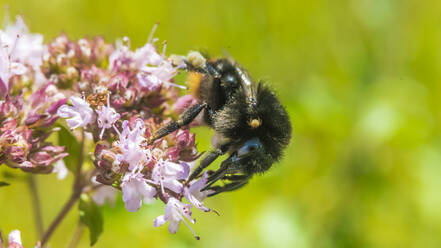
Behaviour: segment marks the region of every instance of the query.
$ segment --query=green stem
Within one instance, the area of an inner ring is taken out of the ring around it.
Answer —
[[[84,146],[85,142],[84,133],[84,129],[81,134],[81,144],[79,158],[75,175],[75,178],[73,186],[72,193],[69,199],[58,214],[42,237],[41,243],[42,248],[47,242],[55,230],[59,225],[80,197],[82,193],[84,186],[82,178],[82,168],[84,160]]]
[[[62,221],[67,214],[74,205],[78,199],[79,199],[81,194],[79,194],[73,193],[69,199],[65,204],[62,209],[54,220],[51,224],[47,231],[44,234],[42,239],[41,240],[41,246],[45,245],[55,230]]]
[[[43,234],[44,229],[43,225],[43,221],[41,207],[40,199],[39,197],[37,185],[34,175],[30,175],[28,179],[28,184],[30,191],[32,200],[31,198],[34,213],[35,223],[38,236],[40,238]]]

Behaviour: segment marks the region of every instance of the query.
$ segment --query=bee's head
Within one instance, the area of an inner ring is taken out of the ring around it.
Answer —
[[[288,145],[291,137],[291,124],[287,113],[273,92],[266,87],[260,82],[255,89],[255,106],[250,106],[250,101],[248,101],[243,90],[238,90],[224,107],[222,110],[216,112],[213,125],[216,132],[220,133],[231,141],[231,147],[229,151],[231,163],[238,160],[246,171],[254,173],[263,172],[270,168],[271,164],[279,160],[282,154],[283,149]]]
[[[208,179],[208,187],[215,183],[217,181],[225,178],[226,175],[243,175],[245,180],[252,177],[255,173],[262,173],[270,168],[274,161],[273,157],[266,151],[263,145],[258,138],[252,138],[252,139],[245,141],[241,146],[234,148],[230,155],[227,159],[222,162],[220,168],[212,174],[210,176]]]
[[[246,141],[234,151],[226,161],[230,160],[232,163],[236,163],[238,168],[242,173],[251,175],[257,173],[262,173],[269,169],[274,161],[274,157],[269,153],[266,150],[259,138],[255,137]]]

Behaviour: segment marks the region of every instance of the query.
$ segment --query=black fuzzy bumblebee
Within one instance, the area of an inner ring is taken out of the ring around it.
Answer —
[[[197,64],[186,59],[186,68],[189,73],[189,84],[200,103],[192,106],[183,112],[177,121],[170,123],[156,132],[152,137],[151,142],[187,125],[192,121],[202,112],[205,123],[216,131],[212,142],[214,149],[206,154],[196,169],[190,176],[189,181],[199,176],[203,170],[217,158],[226,153],[230,154],[228,159],[224,160],[218,170],[210,172],[206,187],[201,190],[213,190],[210,196],[226,191],[232,191],[245,185],[254,174],[266,172],[272,165],[280,159],[284,148],[288,145],[291,137],[291,124],[287,113],[273,92],[261,82],[255,84],[246,71],[232,59],[221,58]],[[225,181],[223,186],[212,186],[219,180]]]

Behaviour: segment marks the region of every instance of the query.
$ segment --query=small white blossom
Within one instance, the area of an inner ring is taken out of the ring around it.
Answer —
[[[204,188],[207,182],[208,176],[206,171],[202,176],[201,179],[192,181],[188,187],[184,187],[183,193],[186,199],[193,205],[197,208],[207,212],[211,210],[210,209],[204,206],[202,202],[207,196],[208,195],[214,191],[209,190],[203,191],[201,193],[201,189]]]
[[[94,112],[88,103],[80,97],[72,96],[70,100],[73,106],[63,105],[58,109],[57,113],[60,117],[65,118],[71,118],[66,120],[67,123],[72,130],[78,127],[84,127],[93,122],[95,117]]]
[[[169,189],[177,193],[181,193],[183,189],[183,185],[179,181],[187,178],[189,174],[189,166],[185,163],[180,163],[180,164],[168,161],[163,161],[161,158],[155,166],[152,172],[152,180],[156,183],[160,185],[163,193],[164,193],[164,187]]]
[[[148,184],[147,183],[143,176],[140,172],[130,172],[123,177],[121,185],[122,190],[123,194],[123,200],[125,204],[126,209],[131,212],[137,211],[141,206],[143,201],[146,203],[152,202],[156,193],[156,189]]]
[[[110,94],[107,99],[107,106],[102,106],[101,109],[100,109],[96,111],[98,115],[97,122],[99,127],[102,128],[100,135],[101,140],[105,130],[112,127],[116,128],[112,125],[120,118],[120,114],[116,112],[114,108],[110,107],[110,101],[109,103]]]
[[[7,93],[9,89],[9,80],[12,76],[17,75],[21,75],[25,73],[26,73],[27,69],[25,65],[19,62],[13,62],[10,55],[8,51],[8,46],[4,45],[0,38],[0,96],[1,96]]]
[[[115,200],[118,190],[111,186],[105,185],[101,185],[95,192],[92,197],[95,202],[99,205],[102,205],[107,202],[112,205],[114,205]]]
[[[128,37],[124,37],[122,40],[118,40],[116,44],[116,48],[114,52],[109,56],[109,64],[111,70],[118,70],[119,67],[124,66],[138,70],[147,64],[152,65],[158,65],[162,62],[166,60],[166,58],[157,53],[156,47],[152,44],[157,40],[153,39],[149,39],[143,47],[139,48],[134,52],[130,50],[130,41]]]
[[[8,24],[4,31],[0,29],[0,38],[2,46],[6,47],[11,60],[11,61],[18,62],[30,65],[34,70],[38,71],[42,63],[42,57],[44,49],[43,42],[43,36],[40,34],[31,34],[23,20],[20,16],[17,15],[15,25]]]
[[[140,71],[137,75],[138,81],[141,87],[149,89],[151,91],[157,88],[162,85],[164,85],[167,87],[174,86],[185,89],[185,87],[173,83],[172,80],[178,72],[178,67],[174,67],[170,61],[164,61],[157,66],[146,66],[142,67]]]
[[[133,170],[141,163],[150,161],[150,151],[142,149],[140,146],[145,140],[142,134],[143,134],[145,129],[143,121],[140,119],[135,120],[135,126],[131,131],[130,129],[128,121],[124,121],[122,125],[124,130],[119,134],[119,139],[118,146],[122,152],[122,154],[119,154],[117,157],[118,162],[124,161],[129,164],[129,170]]]
[[[62,180],[62,179],[66,178],[67,174],[68,174],[68,170],[65,165],[64,161],[61,159],[57,161],[54,166],[53,173],[57,173],[57,178],[58,180]]]
[[[147,64],[154,65],[158,65],[165,60],[164,57],[157,53],[157,51],[153,44],[149,43],[147,43],[142,47],[137,49],[133,55],[134,60],[137,65],[138,69]]]
[[[14,230],[9,233],[8,238],[9,246],[7,247],[16,248],[22,248],[21,234],[19,230]]]
[[[154,220],[154,228],[162,225],[169,221],[169,232],[173,234],[177,232],[181,221],[185,223],[192,232],[197,239],[200,239],[189,225],[186,220],[187,219],[194,224],[195,222],[191,217],[192,212],[190,211],[191,205],[189,204],[184,204],[171,196],[168,201],[165,207],[165,213]]]

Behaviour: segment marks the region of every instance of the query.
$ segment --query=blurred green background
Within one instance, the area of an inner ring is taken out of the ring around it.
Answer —
[[[136,213],[127,213],[119,196],[115,209],[104,205],[105,230],[96,247],[441,247],[441,1],[425,0],[385,0],[233,1],[153,1],[57,0],[0,0],[0,6],[9,5],[11,17],[21,13],[32,31],[44,34],[47,41],[64,31],[72,38],[102,35],[110,42],[125,35],[131,38],[134,47],[144,44],[154,23],[161,22],[155,37],[168,41],[168,53],[184,54],[193,49],[205,50],[218,57],[225,48],[255,76],[270,82],[287,108],[293,124],[294,136],[283,160],[264,176],[256,176],[248,186],[237,192],[224,194],[206,201],[207,205],[219,211],[222,216],[194,211],[198,223],[193,226],[202,240],[196,241],[183,223],[177,235],[169,234],[166,226],[153,229],[153,219],[163,213],[163,204],[146,205]],[[30,197],[25,182],[15,182],[12,186],[0,189],[0,229],[6,233],[15,228],[21,229],[25,247],[33,247],[36,238]],[[72,177],[60,182],[52,175],[36,177],[40,186],[45,226],[51,221],[68,196]],[[69,214],[50,241],[51,247],[64,247],[74,231],[78,219],[76,210]],[[198,127],[196,136],[200,151],[209,149],[211,130]],[[81,239],[81,247],[88,247],[88,232]]]

